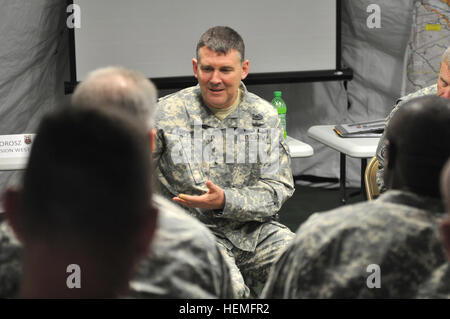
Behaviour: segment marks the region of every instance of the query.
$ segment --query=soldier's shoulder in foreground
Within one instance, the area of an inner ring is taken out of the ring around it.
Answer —
[[[447,261],[433,272],[429,279],[420,287],[416,298],[423,299],[450,299],[450,265],[448,261]]]
[[[154,195],[154,202],[159,211],[158,227],[152,245],[150,254],[140,261],[135,278],[131,282],[132,293],[133,297],[150,298],[228,298],[234,297],[231,287],[229,271],[217,246],[214,235],[202,224],[179,207],[159,195]]]
[[[318,228],[330,228],[330,232],[323,233],[322,236],[336,235],[337,231],[348,229],[363,229],[368,232],[375,233],[382,232],[390,235],[394,238],[398,237],[403,238],[400,234],[402,231],[407,232],[408,228],[433,227],[442,218],[443,206],[441,202],[432,198],[424,197],[405,191],[394,190],[390,190],[374,201],[364,202],[337,208],[327,212],[314,214],[302,225],[298,229],[297,233],[303,233],[308,230],[314,231]],[[387,238],[378,237],[380,241],[385,241]]]
[[[154,201],[160,213],[159,216],[159,226],[161,229],[160,233],[164,232],[173,233],[177,231],[182,231],[191,235],[194,242],[203,242],[206,247],[215,247],[215,242],[210,240],[215,238],[206,226],[195,218],[191,216],[183,209],[164,197],[158,194],[154,194]]]
[[[295,239],[279,260],[283,264],[277,268],[278,275],[272,279],[268,290],[269,296],[282,294],[284,297],[333,298],[413,297],[416,293],[417,284],[424,281],[434,269],[443,262],[444,256],[436,225],[441,217],[441,203],[431,199],[419,199],[417,195],[399,191],[389,191],[376,200],[336,209],[328,212],[315,214],[299,227]],[[382,289],[367,289],[365,278],[368,276],[367,267],[373,264],[379,265],[384,275]],[[283,282],[282,278],[291,278],[290,282]],[[398,269],[410,269],[409,273]]]

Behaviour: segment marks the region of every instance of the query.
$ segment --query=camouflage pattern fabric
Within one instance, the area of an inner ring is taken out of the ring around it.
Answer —
[[[294,193],[294,184],[291,170],[289,149],[283,137],[283,131],[276,110],[266,101],[251,93],[241,83],[242,100],[237,109],[223,120],[219,120],[203,103],[199,86],[191,87],[159,99],[156,115],[157,141],[154,155],[156,171],[162,193],[171,198],[181,193],[192,195],[202,195],[207,189],[205,184],[208,179],[223,189],[225,194],[225,206],[223,210],[188,209],[191,214],[207,225],[218,238],[224,238],[234,247],[242,251],[254,253],[261,238],[271,239],[261,231],[268,222],[274,227],[269,232],[279,231],[286,234],[286,228],[278,223],[273,224],[277,213],[284,203]],[[292,235],[286,235],[286,243]]]
[[[153,195],[154,201],[160,212],[158,221],[159,225],[149,255],[141,260],[137,267],[136,274],[130,283],[130,297],[139,298],[180,298],[184,299],[201,298],[235,298],[236,294],[232,285],[230,270],[215,240],[214,235],[201,223],[187,214],[180,208],[158,195]],[[21,274],[21,262],[19,258],[22,249],[7,224],[2,222],[0,237],[0,297],[9,298],[17,296]]]
[[[379,164],[378,170],[376,174],[376,179],[378,187],[381,193],[385,192],[386,188],[384,184],[384,180],[383,176],[384,172],[384,162],[386,147],[386,133],[389,122],[395,113],[403,104],[412,99],[415,98],[428,95],[437,95],[437,84],[424,88],[416,92],[410,94],[397,100],[395,105],[393,109],[389,115],[386,119],[385,124],[385,129],[377,147],[376,154]]]
[[[376,200],[338,208],[328,212],[314,214],[303,224],[299,227],[294,240],[283,253],[273,267],[266,286],[261,296],[265,298],[412,298],[416,296],[419,286],[425,282],[434,270],[444,263],[446,259],[439,232],[439,222],[445,217],[443,203],[438,199],[422,197],[416,194],[397,190],[389,190]],[[374,283],[372,275],[376,274],[372,269],[373,265],[379,265],[379,288],[369,285]]]
[[[421,286],[417,295],[417,298],[422,299],[450,299],[450,265],[447,260],[444,264],[435,271],[433,273],[430,278],[425,284]]]
[[[231,242],[225,238],[217,238],[219,246],[222,250],[223,254],[228,258],[227,262],[230,264],[233,286],[237,287],[237,293],[240,298],[258,298],[267,280],[271,267],[281,253],[294,238],[294,234],[285,226],[277,222],[273,221],[263,225],[257,245],[255,252],[247,252],[233,246]]]
[[[139,298],[177,298],[186,299],[235,298],[236,294],[232,285],[230,269],[216,243],[214,235],[201,223],[174,204],[159,195],[154,195],[154,200],[160,212],[157,230],[150,254],[139,262],[136,275],[130,284],[131,296]]]
[[[4,221],[0,221],[0,298],[14,298],[18,296],[20,285],[20,280],[22,272],[22,250],[19,242],[14,235],[10,226]]]

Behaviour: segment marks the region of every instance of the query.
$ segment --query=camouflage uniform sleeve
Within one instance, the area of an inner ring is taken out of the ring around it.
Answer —
[[[137,265],[136,272],[130,283],[130,296],[137,298],[176,298],[187,299],[236,298],[234,291],[229,267],[212,233],[199,221],[168,200],[158,195],[154,195],[154,201],[160,212],[157,231],[150,251]]]
[[[376,180],[378,188],[380,192],[381,193],[387,190],[384,184],[384,155],[386,147],[385,142],[386,144],[386,131],[387,127],[388,119],[386,119],[385,128],[383,133],[378,144],[376,152],[376,156],[378,161],[378,169],[376,173]]]
[[[261,174],[259,179],[255,185],[239,188],[225,188],[225,206],[220,217],[241,221],[265,221],[269,219],[278,212],[286,200],[291,197],[294,191],[294,183],[291,168],[291,161],[289,149],[283,137],[283,132],[278,119],[278,143],[273,143],[277,146],[268,145],[270,157],[267,163],[261,164],[260,169]]]

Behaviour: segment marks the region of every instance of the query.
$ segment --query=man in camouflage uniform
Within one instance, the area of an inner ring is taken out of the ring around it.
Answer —
[[[386,120],[385,130],[379,142],[376,152],[376,156],[379,163],[379,168],[377,172],[377,182],[380,192],[386,191],[383,178],[385,150],[386,148],[386,128],[388,127],[390,120],[400,107],[410,100],[417,97],[429,95],[437,95],[445,98],[450,99],[450,47],[448,47],[442,56],[440,72],[437,83],[401,98],[396,101],[394,108]]]
[[[450,258],[450,188],[450,157],[441,173],[441,192],[446,207],[447,215],[441,224],[441,230],[443,237],[443,242],[447,255],[447,260],[431,275],[429,280],[419,289],[418,298],[431,298],[435,299],[439,298],[444,299],[450,299],[450,266],[449,262]]]
[[[231,282],[229,269],[220,250],[214,240],[214,236],[204,225],[158,194],[153,194],[154,205],[159,209],[158,225],[152,247],[152,252],[142,260],[138,265],[136,274],[130,284],[131,296],[139,298],[179,298],[183,299],[200,298],[234,298],[235,296]],[[120,68],[109,67],[92,72],[83,83],[78,86],[72,98],[75,104],[96,107],[116,107],[124,109],[145,121],[150,128],[152,127],[153,111],[156,99],[156,91],[153,85],[142,75],[133,71]],[[16,296],[21,273],[19,257],[22,248],[9,229],[7,224],[3,222],[0,234],[0,297],[6,298]]]
[[[289,150],[283,138],[283,131],[276,111],[268,102],[249,92],[241,81],[248,75],[249,61],[244,59],[244,44],[240,35],[229,27],[213,27],[202,35],[197,45],[197,57],[193,61],[193,70],[199,84],[159,99],[156,116],[157,146],[155,154],[157,176],[163,194],[189,209],[190,213],[208,226],[216,236],[232,267],[233,280],[241,287],[240,296],[247,297],[250,286],[254,297],[261,288],[267,278],[270,266],[280,252],[293,237],[293,233],[285,226],[276,221],[276,215],[283,204],[294,192],[294,185],[291,171]]]
[[[385,180],[390,189],[376,200],[338,208],[328,212],[313,214],[297,231],[296,237],[280,257],[272,270],[262,296],[268,298],[411,298],[416,296],[418,288],[446,259],[439,232],[439,224],[445,213],[439,190],[439,174],[446,160],[450,155],[450,143],[441,143],[450,140],[450,101],[436,96],[428,96],[408,101],[394,116],[387,130],[387,148]]]

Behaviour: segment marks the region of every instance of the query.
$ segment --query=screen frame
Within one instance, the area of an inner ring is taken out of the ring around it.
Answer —
[[[341,34],[342,0],[336,0],[336,69],[327,70],[309,71],[276,72],[264,73],[250,73],[243,82],[247,85],[272,84],[306,82],[337,81],[345,81],[352,80],[353,76],[353,71],[350,67],[342,68],[341,59],[341,47],[342,43]],[[75,48],[76,44],[74,28],[68,28],[69,54],[69,64],[70,80],[65,83],[65,94],[72,94],[79,82],[77,79],[77,73]],[[156,78],[150,78],[158,89],[180,89],[195,85],[197,84],[197,79],[193,76],[160,77]],[[66,0],[67,6],[73,5],[73,0]],[[69,12],[66,17],[69,17]]]

